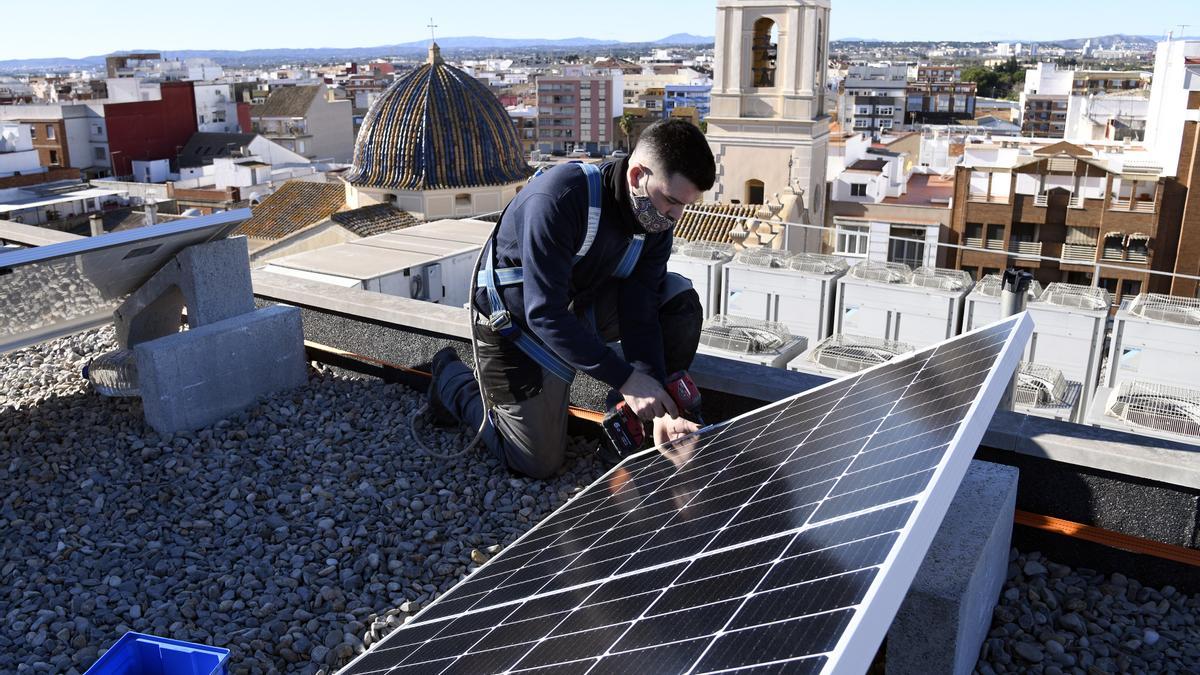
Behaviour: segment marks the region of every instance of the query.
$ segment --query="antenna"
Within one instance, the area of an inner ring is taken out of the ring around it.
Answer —
[[[1182,39],[1186,38],[1186,29],[1190,27],[1190,24],[1176,24],[1179,29],[1179,37]]]
[[[433,19],[431,16],[430,22],[426,27],[430,29],[431,33],[431,42],[435,41],[434,29],[439,26],[433,23]]]

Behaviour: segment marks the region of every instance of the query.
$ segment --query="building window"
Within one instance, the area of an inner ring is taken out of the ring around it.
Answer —
[[[101,161],[105,159],[105,153],[104,148],[100,147],[93,147],[93,156],[95,160]]]
[[[751,179],[746,182],[745,187],[745,204],[764,204],[764,184],[761,180]]]
[[[974,266],[962,266],[961,270],[968,273],[972,279],[978,280],[978,268]]]
[[[1141,286],[1141,280],[1135,280],[1127,279],[1122,281],[1121,287],[1122,289],[1122,297],[1131,296],[1135,296],[1140,294]]]
[[[45,126],[46,133],[46,137],[48,140],[52,140],[56,138],[54,126],[50,125]]]
[[[851,183],[850,185],[851,193],[850,191],[851,196],[862,197],[867,196],[867,183]]]
[[[775,87],[776,58],[777,52],[777,29],[773,20],[766,18],[761,18],[755,22],[752,44],[752,87]]]
[[[903,263],[911,267],[915,268],[923,265],[925,248],[924,232],[921,228],[899,227],[892,226],[888,251],[888,261]]]
[[[866,256],[868,248],[869,230],[868,226],[862,225],[836,225],[837,238],[836,253],[854,256]]]
[[[49,163],[52,165],[59,165],[59,158],[57,150],[49,150]]]
[[[969,247],[983,248],[983,225],[980,223],[967,223],[965,234],[965,245]]]
[[[456,195],[455,196],[455,207],[470,207],[472,202],[470,193],[461,193]]]

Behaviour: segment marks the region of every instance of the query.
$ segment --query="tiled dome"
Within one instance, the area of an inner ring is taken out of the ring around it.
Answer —
[[[357,138],[349,181],[359,187],[404,190],[420,190],[501,185],[524,180],[531,172],[524,158],[516,131],[504,107],[484,85],[463,71],[444,63],[434,43],[427,62],[389,87],[367,112]]]

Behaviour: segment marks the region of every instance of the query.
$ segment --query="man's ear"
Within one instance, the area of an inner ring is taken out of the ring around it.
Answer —
[[[644,167],[639,164],[629,164],[628,181],[630,189],[638,189],[642,187],[644,183],[646,174]]]

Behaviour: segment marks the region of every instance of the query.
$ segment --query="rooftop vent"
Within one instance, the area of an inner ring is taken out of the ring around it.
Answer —
[[[1001,293],[1002,280],[1002,276],[997,274],[987,274],[974,286],[973,293],[989,297],[1000,297]],[[1031,280],[1027,292],[1027,299],[1034,300],[1038,298],[1042,292],[1042,286],[1035,280]]]
[[[815,274],[843,274],[849,269],[849,265],[844,259],[837,256],[813,253],[797,253],[791,257],[788,262],[790,269]]]
[[[1111,297],[1107,291],[1101,288],[1060,282],[1049,283],[1036,302],[1065,307],[1073,307],[1088,310],[1107,310],[1111,303]]]
[[[1143,318],[1195,327],[1200,327],[1200,299],[1196,299],[1152,293],[1138,295],[1129,307],[1130,312]]]
[[[738,353],[755,354],[777,351],[792,340],[792,335],[786,325],[776,322],[726,315],[714,315],[705,322],[700,335],[700,342],[709,347]]]
[[[1200,437],[1200,391],[1177,387],[1131,380],[1122,382],[1111,394],[1107,404],[1107,414],[1137,426],[1189,436]]]
[[[789,252],[772,249],[755,248],[740,251],[736,255],[734,262],[750,266],[778,269],[789,269],[789,259],[793,256]]]
[[[844,373],[854,373],[891,360],[895,357],[915,350],[914,346],[904,343],[857,335],[839,334],[825,339],[815,348],[810,356],[811,360],[823,366]]]
[[[1018,404],[1034,407],[1052,407],[1064,405],[1068,394],[1068,385],[1061,371],[1051,367],[1029,362],[1021,362],[1017,375],[1016,385],[1013,392],[1013,401]]]
[[[891,284],[908,283],[912,277],[912,269],[902,263],[884,263],[864,261],[850,268],[849,275],[854,278]]]
[[[973,283],[972,277],[964,270],[943,269],[930,267],[920,267],[913,271],[910,284],[916,286],[951,291],[960,291],[970,289]]]
[[[731,260],[734,256],[734,249],[732,245],[700,241],[685,244],[678,250],[679,254],[690,258],[713,261],[721,260],[726,261]]]

